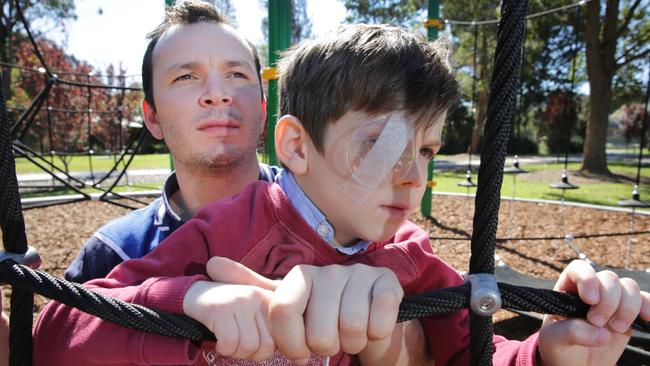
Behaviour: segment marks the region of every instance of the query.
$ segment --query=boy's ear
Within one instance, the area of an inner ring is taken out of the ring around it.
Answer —
[[[142,110],[144,118],[144,122],[148,130],[149,130],[153,137],[159,140],[163,140],[163,136],[159,121],[154,107],[150,105],[147,101],[143,100],[142,105]]]
[[[290,115],[285,115],[278,120],[275,129],[275,144],[276,152],[280,161],[293,173],[297,175],[303,174],[307,171],[308,161],[307,145],[310,140],[308,135],[299,119]]]

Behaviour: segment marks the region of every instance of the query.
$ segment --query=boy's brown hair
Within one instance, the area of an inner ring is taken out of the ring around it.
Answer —
[[[151,107],[155,109],[153,87],[153,52],[157,43],[162,36],[173,27],[179,25],[188,25],[203,22],[211,22],[219,24],[230,25],[228,19],[219,12],[215,7],[208,3],[200,1],[191,0],[179,1],[175,4],[166,8],[164,21],[146,36],[150,40],[143,58],[142,71],[142,77],[144,98]],[[260,62],[256,47],[248,40],[246,40],[252,54],[261,88]]]
[[[370,25],[359,24],[341,26],[327,37],[301,43],[286,51],[279,63],[279,94],[280,115],[293,115],[300,120],[318,151],[322,152],[327,124],[337,120],[348,111],[360,110],[372,114],[378,114],[402,109],[415,118],[418,124],[432,124],[441,114],[449,109],[460,97],[459,87],[451,64],[449,46],[443,41],[427,42],[423,37],[410,33],[403,29],[386,25]]]

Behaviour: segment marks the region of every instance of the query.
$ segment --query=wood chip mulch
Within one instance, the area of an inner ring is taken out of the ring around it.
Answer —
[[[548,279],[555,279],[566,265],[577,256],[576,250],[584,252],[589,258],[598,264],[617,267],[645,270],[650,269],[650,216],[632,215],[628,213],[560,205],[504,200],[501,205],[497,238],[509,238],[498,242],[497,252],[507,264],[519,272]],[[91,201],[24,211],[28,242],[37,248],[43,261],[41,269],[60,276],[77,254],[84,241],[89,238],[96,229],[113,218],[126,214],[130,210],[105,203]],[[416,212],[410,218],[429,232],[434,250],[438,255],[457,269],[467,270],[468,266],[474,204],[473,197],[434,195],[432,207],[434,219],[426,219]],[[497,332],[511,338],[522,339],[540,326],[538,321],[501,310],[495,318]],[[618,365],[638,365],[650,362],[646,359],[626,353]],[[38,312],[47,301],[38,295],[33,312]],[[576,238],[569,242],[562,239],[569,233]],[[4,305],[6,309],[10,291],[6,289]],[[624,234],[633,231],[646,233],[634,235]],[[647,351],[650,345],[643,345]]]

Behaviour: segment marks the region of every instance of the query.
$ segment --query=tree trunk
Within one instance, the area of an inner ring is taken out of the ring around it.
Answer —
[[[607,167],[606,148],[608,121],[612,100],[612,81],[616,66],[615,58],[617,35],[619,0],[607,0],[605,15],[601,30],[600,1],[592,1],[587,4],[586,49],[587,72],[589,77],[590,93],[589,99],[590,103],[585,140],[583,151],[584,156],[581,170],[599,174],[610,174]]]
[[[590,109],[588,115],[588,120],[583,151],[584,157],[581,170],[597,174],[610,174],[607,167],[606,148],[608,125],[608,117],[611,104],[612,95],[611,90],[611,77],[608,78],[603,74],[600,80],[590,80],[591,91],[589,97]]]

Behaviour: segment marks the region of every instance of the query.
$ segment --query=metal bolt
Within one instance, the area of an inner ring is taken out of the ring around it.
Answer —
[[[481,300],[479,305],[482,310],[485,311],[490,311],[495,305],[495,303],[493,299],[489,298],[486,298]]]

